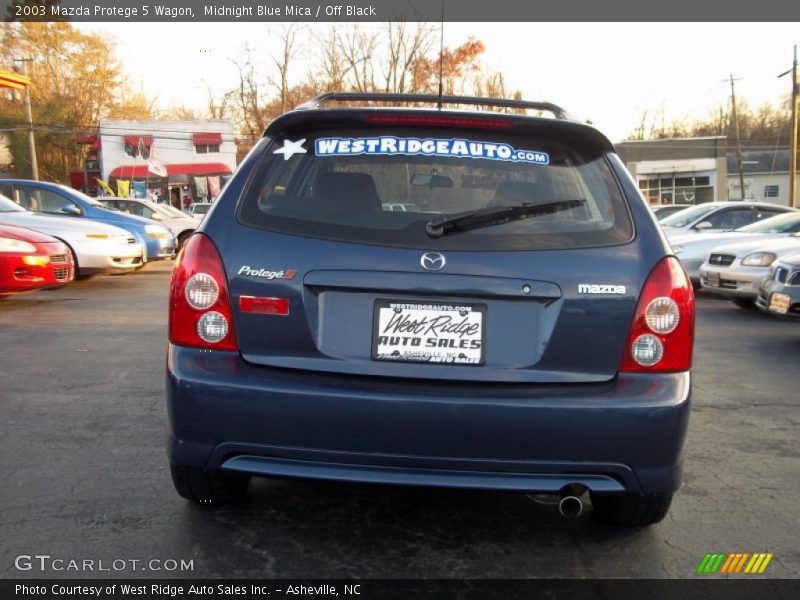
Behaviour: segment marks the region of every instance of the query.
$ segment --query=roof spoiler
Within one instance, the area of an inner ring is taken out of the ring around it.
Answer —
[[[298,106],[295,110],[308,110],[322,108],[326,104],[333,102],[396,102],[430,104],[438,105],[447,104],[477,106],[488,106],[521,109],[529,109],[549,112],[557,119],[570,119],[568,113],[562,108],[557,105],[546,102],[467,96],[426,94],[337,92],[329,92],[318,96],[311,100]]]

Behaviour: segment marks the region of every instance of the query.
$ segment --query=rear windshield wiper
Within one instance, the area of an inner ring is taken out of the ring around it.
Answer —
[[[425,228],[427,235],[432,238],[436,238],[446,235],[497,225],[528,218],[552,214],[560,210],[575,208],[585,203],[585,199],[569,199],[534,204],[530,203],[524,203],[517,205],[486,208],[471,211],[454,216],[428,222]]]

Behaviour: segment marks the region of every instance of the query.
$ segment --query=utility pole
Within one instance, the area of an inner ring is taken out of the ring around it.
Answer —
[[[791,158],[790,191],[790,207],[797,208],[797,170],[798,148],[798,93],[800,85],[797,79],[797,45],[794,45],[794,54],[792,72],[792,135]]]
[[[797,181],[798,137],[798,112],[800,109],[798,105],[800,86],[797,79],[797,45],[794,45],[793,68],[779,75],[778,78],[782,77],[790,73],[792,74],[792,92],[791,96],[792,110],[792,121],[790,164],[790,190],[789,205],[795,209],[797,206]]]
[[[737,156],[739,175],[741,196],[741,200],[745,201],[745,192],[743,166],[739,125],[736,108],[736,102],[734,84],[734,79],[731,73],[730,78],[731,92],[732,114],[736,136],[737,152]]]
[[[28,140],[32,179],[39,180],[38,170],[38,166],[35,143],[32,114],[30,99],[30,86],[26,86],[24,96],[24,103],[25,115],[27,123],[28,133]],[[33,60],[29,58],[15,59],[13,61],[21,63],[20,71],[23,76],[27,77],[27,72],[26,63]]]

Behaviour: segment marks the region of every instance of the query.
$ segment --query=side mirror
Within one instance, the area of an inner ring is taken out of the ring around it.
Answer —
[[[154,212],[151,217],[152,220],[157,221],[162,221],[165,219],[164,218],[161,214],[157,213]]]
[[[65,205],[60,209],[64,213],[73,216],[79,216],[83,214],[83,212],[78,206],[71,204],[67,204],[69,205]]]
[[[711,222],[707,221],[703,221],[694,226],[694,230],[701,231],[710,229],[714,228]]]

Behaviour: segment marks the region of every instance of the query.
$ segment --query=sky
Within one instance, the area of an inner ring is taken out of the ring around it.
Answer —
[[[777,79],[779,74],[791,68],[793,45],[800,44],[800,23],[444,23],[444,45],[455,48],[473,36],[483,41],[486,47],[484,62],[490,71],[502,71],[508,88],[521,90],[524,99],[549,101],[560,105],[577,118],[588,119],[614,142],[630,137],[645,110],[651,116],[663,114],[667,123],[676,119],[704,119],[716,107],[730,102],[730,75],[734,75],[737,98],[756,106],[766,101],[776,103],[791,90],[790,75]],[[157,98],[158,108],[180,105],[201,109],[207,104],[208,87],[221,93],[236,86],[239,76],[233,61],[243,58],[246,43],[257,57],[257,73],[269,74],[270,57],[278,47],[276,35],[283,25],[266,23],[99,23],[77,25],[86,30],[105,34],[116,43],[118,58],[133,87]],[[315,51],[312,32],[328,25],[307,25],[298,38],[298,57],[289,81],[301,82]]]

